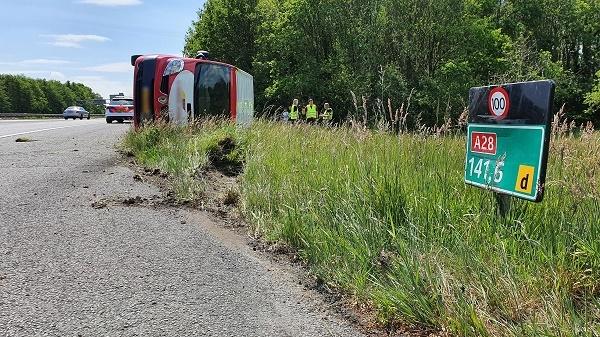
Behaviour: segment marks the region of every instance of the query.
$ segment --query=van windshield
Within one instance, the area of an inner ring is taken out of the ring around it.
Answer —
[[[119,99],[115,100],[111,100],[110,104],[113,105],[133,105],[133,99]]]
[[[224,66],[206,63],[199,63],[196,68],[196,79],[194,95],[195,104],[194,105],[196,116],[228,116],[230,113],[230,69]]]

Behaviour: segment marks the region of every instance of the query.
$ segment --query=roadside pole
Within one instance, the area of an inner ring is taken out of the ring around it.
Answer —
[[[494,193],[495,198],[497,203],[497,215],[500,217],[504,218],[510,212],[512,200],[512,197],[508,195],[500,193]]]

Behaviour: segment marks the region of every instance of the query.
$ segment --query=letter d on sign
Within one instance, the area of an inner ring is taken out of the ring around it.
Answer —
[[[519,168],[515,186],[516,191],[524,193],[531,194],[532,189],[534,182],[534,176],[535,168],[532,166],[523,165],[519,165]]]

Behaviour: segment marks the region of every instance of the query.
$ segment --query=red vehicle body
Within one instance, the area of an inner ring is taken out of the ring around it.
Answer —
[[[241,124],[249,123],[253,119],[254,105],[253,76],[234,66],[201,58],[187,58],[168,55],[134,55],[131,60],[134,67],[134,126],[138,127],[148,122],[161,120],[177,124],[186,124],[207,116],[215,116],[228,118]]]

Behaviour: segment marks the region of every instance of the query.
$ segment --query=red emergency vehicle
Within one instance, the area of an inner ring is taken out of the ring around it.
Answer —
[[[215,116],[228,118],[240,124],[250,123],[253,117],[254,105],[253,77],[237,67],[227,64],[209,60],[206,52],[200,52],[196,58],[188,58],[169,55],[135,55],[131,57],[131,63],[134,67],[134,126],[138,127],[149,122],[161,120],[182,125],[207,116]]]

